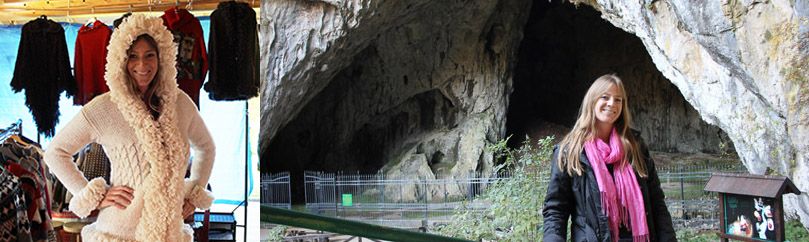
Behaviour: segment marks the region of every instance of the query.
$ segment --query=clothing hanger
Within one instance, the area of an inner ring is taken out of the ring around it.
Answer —
[[[186,10],[190,10],[189,11],[193,10],[193,0],[189,0],[186,7]]]
[[[26,147],[30,145],[29,143],[24,141],[19,135],[13,134],[14,135],[10,135],[6,140],[6,142],[12,142],[16,143],[20,145],[26,146]]]
[[[85,25],[89,27],[93,27],[94,23],[97,21],[97,17],[96,16],[92,16],[94,17],[88,19],[88,21]],[[94,6],[91,10],[93,15],[95,14],[95,9]]]
[[[0,144],[7,143],[15,143],[22,146],[27,147],[33,145],[38,147],[42,147],[38,143],[33,141],[22,135],[22,121],[18,120],[6,129],[0,132]]]
[[[67,11],[66,16],[67,22],[72,23],[75,21],[71,18],[70,14],[71,8],[71,1],[68,1]]]

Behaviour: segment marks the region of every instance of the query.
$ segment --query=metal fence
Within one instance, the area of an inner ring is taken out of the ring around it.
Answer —
[[[280,173],[261,174],[261,204],[279,208],[291,209],[291,200],[290,177],[290,172],[282,172]]]
[[[718,228],[719,216],[717,197],[717,193],[705,192],[703,189],[713,172],[738,173],[747,172],[741,164],[735,165],[726,165],[704,164],[702,165],[674,166],[661,167],[657,169],[658,175],[662,189],[666,197],[666,202],[674,224],[676,228],[701,229],[714,229]]]
[[[474,173],[461,178],[410,178],[388,177],[381,173],[373,174],[363,174],[329,173],[306,171],[305,176],[305,190],[306,209],[315,214],[353,219],[381,225],[410,229],[431,227],[435,223],[447,223],[459,209],[481,211],[489,205],[472,199],[477,195],[481,194],[486,187],[499,180],[506,179],[511,175],[503,174],[488,176],[478,173]]]
[[[406,229],[428,228],[437,223],[447,223],[458,210],[479,211],[486,209],[490,204],[473,199],[496,181],[509,178],[511,174],[490,175],[475,173],[459,178],[412,178],[388,177],[383,174],[331,173],[308,171],[304,173],[306,210],[315,214],[339,217]],[[747,172],[741,165],[707,165],[671,166],[657,168],[661,187],[666,196],[666,201],[676,228],[709,229],[718,227],[717,194],[702,191],[712,172]],[[290,208],[289,172],[270,175],[262,175],[262,203],[283,208]],[[539,182],[547,182],[546,178]]]

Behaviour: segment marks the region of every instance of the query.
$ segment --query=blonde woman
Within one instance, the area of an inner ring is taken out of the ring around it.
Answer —
[[[670,215],[666,206],[654,164],[646,148],[639,140],[639,135],[631,130],[631,117],[628,106],[627,96],[621,79],[614,75],[604,75],[595,80],[587,92],[582,102],[578,118],[573,128],[554,150],[552,170],[543,210],[544,222],[544,241],[566,241],[568,219],[572,222],[570,233],[573,241],[601,241],[605,242],[626,241],[655,241],[659,242],[676,241]]]
[[[110,91],[93,99],[54,137],[45,154],[45,160],[50,169],[74,196],[70,201],[69,209],[80,217],[87,217],[93,210],[100,209],[96,222],[85,227],[81,233],[83,241],[193,241],[192,229],[183,223],[183,218],[193,213],[195,208],[208,208],[213,200],[211,194],[204,190],[210,175],[215,154],[213,141],[194,104],[188,96],[177,88],[175,62],[177,48],[170,33],[159,18],[136,14],[127,18],[112,35],[109,43],[105,77]],[[87,182],[72,161],[72,155],[91,141],[101,144],[110,159],[111,166],[110,185],[100,177]],[[195,153],[190,179],[183,179],[192,146]]]

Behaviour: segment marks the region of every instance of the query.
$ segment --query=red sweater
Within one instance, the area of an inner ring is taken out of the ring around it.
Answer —
[[[109,91],[104,76],[107,52],[107,48],[111,35],[111,31],[109,27],[100,21],[95,21],[91,27],[84,25],[79,29],[75,46],[74,71],[77,87],[77,93],[74,98],[74,105],[84,105],[96,96]]]
[[[188,94],[199,109],[199,95],[202,84],[206,76],[208,69],[208,63],[203,34],[199,20],[186,10],[174,7],[164,11],[162,17],[164,24],[174,35],[174,42],[178,44],[177,67],[177,80],[179,88]]]

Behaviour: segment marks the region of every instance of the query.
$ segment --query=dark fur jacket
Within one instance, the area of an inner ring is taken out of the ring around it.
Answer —
[[[69,97],[75,95],[76,89],[76,83],[71,71],[70,61],[68,55],[64,29],[60,24],[42,17],[26,23],[23,27],[14,71],[11,85],[14,92],[25,90],[26,105],[30,110],[37,125],[38,132],[48,137],[53,136],[59,116],[59,109],[58,102],[62,91],[66,91]]]
[[[259,54],[257,24],[255,11],[245,2],[227,1],[219,4],[217,8],[210,16],[210,29],[208,52],[210,70],[207,83],[203,87],[209,94],[209,98],[213,100],[244,100],[257,96],[259,87]]]

